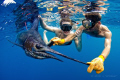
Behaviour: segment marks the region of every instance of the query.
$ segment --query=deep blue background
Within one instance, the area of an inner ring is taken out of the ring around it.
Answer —
[[[56,60],[51,59],[47,59],[43,60],[34,59],[25,55],[24,50],[17,46],[12,47],[13,44],[9,43],[5,38],[5,36],[9,36],[13,34],[12,38],[13,42],[16,38],[16,34],[11,32],[11,30],[15,31],[13,30],[15,29],[11,29],[11,26],[8,26],[9,24],[7,26],[4,23],[6,22],[2,21],[6,18],[4,16],[10,13],[11,12],[10,8],[14,5],[10,5],[6,7],[0,6],[0,18],[1,20],[0,27],[2,27],[0,30],[0,76],[0,80],[120,80],[120,61],[120,28],[119,24],[120,25],[119,21],[120,21],[119,17],[120,11],[120,6],[118,5],[119,1],[120,0],[117,0],[112,2],[110,1],[109,0],[110,6],[108,9],[108,12],[105,16],[104,14],[102,20],[103,24],[104,24],[108,26],[112,33],[112,42],[110,55],[108,57],[105,61],[104,64],[105,70],[100,74],[96,74],[94,70],[92,73],[87,73],[87,65],[85,65],[72,61],[56,55],[56,56],[64,61],[65,62],[60,62]],[[80,52],[77,51],[73,42],[72,45],[68,46],[53,46],[52,48],[57,51],[64,54],[82,61],[86,62],[90,61],[101,53],[104,48],[104,38],[97,38],[91,37],[85,34],[83,34],[82,37],[82,51]],[[49,39],[54,36],[53,33],[48,32],[47,35],[50,34]],[[42,29],[41,29],[39,29],[41,36],[43,31]],[[12,16],[8,16],[7,19],[10,19],[8,18]],[[0,1],[1,4],[4,1]],[[16,2],[18,1],[16,0],[15,0]]]

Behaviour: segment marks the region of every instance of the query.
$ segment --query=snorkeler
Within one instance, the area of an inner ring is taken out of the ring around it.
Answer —
[[[82,32],[83,32],[90,35],[94,37],[104,37],[105,39],[104,47],[105,45],[105,47],[101,54],[96,58],[91,61],[92,62],[88,62],[86,63],[90,65],[89,66],[87,70],[90,74],[92,71],[93,70],[95,70],[97,74],[102,73],[100,72],[104,71],[104,66],[103,64],[108,55],[109,55],[111,46],[111,39],[112,35],[111,31],[107,28],[107,26],[101,24],[100,19],[101,21],[101,17],[100,13],[96,12],[88,12],[90,13],[86,13],[85,16],[86,20],[85,18],[82,22],[82,24],[79,29],[77,29],[75,33],[71,35],[70,35],[63,39],[57,38],[56,37],[51,40],[52,41],[54,42],[54,45],[59,45],[63,44],[67,42],[69,42],[75,38],[77,36],[82,34]]]
[[[43,20],[40,15],[38,16],[40,19],[40,24],[42,28],[48,31],[54,32],[56,35],[56,37],[64,39],[65,38],[69,35],[74,34],[71,30],[72,30],[72,25],[73,25],[72,21],[68,18],[65,18],[61,19],[60,24],[60,29],[55,27],[53,27],[46,25],[46,24]],[[75,42],[76,47],[78,51],[81,51],[81,38],[80,37],[82,36],[77,36],[79,37],[76,37],[73,39]],[[70,45],[72,43],[72,39],[70,42],[67,42],[63,45]],[[48,41],[43,40],[46,42]],[[45,39],[45,38],[44,37],[44,39]],[[47,44],[48,44],[48,43],[47,42]]]

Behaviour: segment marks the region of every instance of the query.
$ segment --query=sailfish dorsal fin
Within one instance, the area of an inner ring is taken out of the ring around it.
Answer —
[[[34,30],[38,31],[39,18],[35,18],[35,19],[32,26],[30,30]]]

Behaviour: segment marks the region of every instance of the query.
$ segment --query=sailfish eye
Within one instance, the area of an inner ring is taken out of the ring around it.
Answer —
[[[43,48],[37,44],[36,45],[35,47],[38,49]]]

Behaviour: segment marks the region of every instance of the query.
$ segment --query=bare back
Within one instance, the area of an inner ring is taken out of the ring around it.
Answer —
[[[111,32],[110,31],[105,25],[102,25],[94,27],[92,29],[88,30],[84,30],[83,32],[92,36],[97,37],[105,37],[105,33],[107,32]]]

